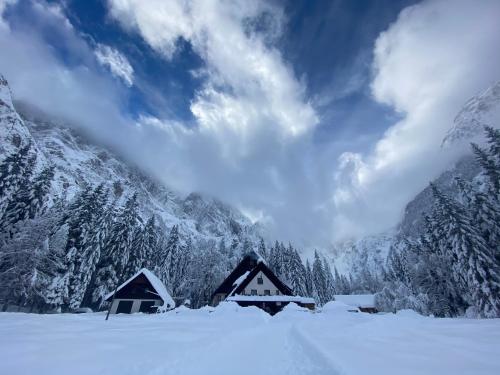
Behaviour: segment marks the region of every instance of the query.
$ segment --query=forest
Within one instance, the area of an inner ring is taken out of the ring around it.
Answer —
[[[37,312],[70,311],[83,306],[97,310],[106,308],[103,297],[142,267],[146,267],[159,276],[179,305],[189,299],[192,308],[209,304],[211,294],[247,251],[255,250],[265,259],[272,270],[299,295],[314,297],[320,306],[333,299],[336,294],[376,293],[377,307],[384,312],[410,308],[426,315],[490,317],[500,317],[500,130],[486,127],[487,146],[483,148],[472,143],[472,150],[482,170],[480,178],[471,182],[457,178],[455,182],[461,191],[459,199],[451,198],[432,185],[434,204],[432,214],[425,217],[426,229],[418,239],[400,238],[392,246],[385,265],[376,270],[365,268],[355,274],[343,274],[320,252],[315,252],[314,259],[303,261],[300,250],[280,242],[268,244],[261,238],[256,242],[248,238],[235,236],[230,244],[224,238],[194,241],[181,235],[177,226],[166,228],[154,215],[144,220],[139,213],[136,194],[131,194],[122,205],[118,204],[105,184],[84,187],[70,203],[49,196],[49,192],[54,173],[54,167],[36,168],[37,156],[30,144],[7,156],[0,165],[0,305],[15,305]]]

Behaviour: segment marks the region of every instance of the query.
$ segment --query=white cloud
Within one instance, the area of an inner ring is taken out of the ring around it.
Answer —
[[[313,143],[317,121],[317,113],[305,96],[304,83],[297,79],[275,44],[281,30],[282,12],[268,3],[243,1],[216,2],[211,0],[182,2],[109,0],[111,14],[128,30],[136,32],[169,63],[174,63],[180,38],[187,40],[206,65],[194,73],[204,82],[190,104],[197,126],[187,127],[177,122],[145,115],[134,121],[124,116],[121,110],[126,104],[127,90],[97,67],[94,50],[74,30],[61,9],[37,1],[33,8],[43,28],[49,27],[66,45],[66,49],[79,64],[65,65],[45,42],[34,25],[18,25],[13,31],[0,27],[0,49],[9,53],[0,56],[0,69],[11,82],[14,95],[82,126],[105,143],[110,144],[170,186],[185,192],[196,190],[207,192],[239,207],[250,216],[264,220],[278,239],[294,241],[298,244],[323,244],[333,239],[382,230],[396,223],[406,202],[455,156],[438,151],[441,140],[462,102],[500,76],[499,51],[493,47],[499,45],[500,31],[494,16],[498,11],[498,2],[465,3],[427,2],[409,9],[378,39],[375,51],[373,91],[376,100],[395,107],[403,116],[367,154],[346,153],[339,159],[333,146]]]
[[[440,1],[425,2],[405,9],[391,27],[379,36],[375,46],[374,75],[372,90],[375,99],[393,107],[404,115],[403,119],[390,128],[376,144],[373,152],[365,155],[344,155],[342,159],[356,160],[355,165],[345,163],[352,170],[340,170],[334,197],[338,211],[335,220],[339,228],[349,228],[348,232],[359,233],[381,230],[397,223],[407,202],[456,157],[456,152],[444,153],[439,146],[447,130],[451,127],[454,117],[466,100],[477,92],[483,90],[500,77],[500,50],[495,46],[500,46],[500,24],[497,19],[500,12],[500,3],[496,1]],[[360,216],[360,204],[363,208]],[[345,174],[350,176],[346,181]]]
[[[109,0],[111,14],[127,28],[132,25],[151,46],[170,60],[174,55],[178,41],[182,38],[190,42],[195,50],[204,60],[207,66],[204,72],[207,78],[204,88],[198,92],[192,104],[192,112],[197,118],[202,131],[216,133],[219,138],[231,136],[241,139],[235,144],[234,151],[244,149],[251,147],[254,133],[258,133],[261,127],[274,127],[283,137],[292,137],[300,135],[314,127],[317,122],[317,117],[313,107],[304,100],[304,89],[284,62],[279,52],[267,43],[269,33],[252,31],[252,23],[264,15],[272,13],[278,21],[281,17],[278,9],[260,2],[235,1],[225,2],[208,0],[182,1],[169,1]],[[281,28],[272,26],[271,35]]]
[[[96,57],[100,64],[107,67],[111,72],[115,76],[123,80],[128,87],[132,86],[133,82],[133,77],[134,71],[128,60],[122,53],[115,49],[109,46],[101,44],[98,44],[95,50]]]

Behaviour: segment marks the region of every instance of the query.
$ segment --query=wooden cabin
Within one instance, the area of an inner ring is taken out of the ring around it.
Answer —
[[[104,299],[111,303],[110,314],[128,313],[126,314],[139,312],[148,313],[152,313],[157,312],[158,307],[162,306],[167,309],[171,308],[175,308],[175,303],[169,294],[165,286],[152,272],[145,268],[143,268],[123,283],[114,291],[108,294]]]
[[[242,260],[237,266],[215,291],[212,295],[212,305],[215,306],[224,301],[230,301],[238,303],[241,306],[256,306],[273,315],[282,310],[282,308],[291,302],[297,303],[298,305],[312,309],[316,308],[314,299],[297,296],[294,295],[293,291],[276,276],[267,266],[265,262],[256,252],[251,252],[244,256]]]

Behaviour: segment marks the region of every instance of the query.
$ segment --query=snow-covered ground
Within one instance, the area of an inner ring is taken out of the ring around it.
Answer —
[[[313,314],[291,306],[273,318],[256,308],[238,308],[230,302],[212,312],[208,309],[192,310],[181,308],[165,314],[151,315],[140,314],[111,316],[107,322],[103,313],[72,315],[42,315],[15,313],[0,313],[0,374],[86,374],[143,374],[303,374],[475,374],[500,374],[500,319],[482,320],[425,318],[412,312],[382,315],[345,312],[345,305],[329,305],[323,312]]]

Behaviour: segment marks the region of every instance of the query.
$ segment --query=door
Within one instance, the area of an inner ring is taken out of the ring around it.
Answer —
[[[154,301],[142,301],[140,305],[139,312],[147,313],[151,313],[155,312],[156,307],[154,307]]]
[[[119,301],[119,302],[116,313],[118,314],[121,313],[127,313],[127,314],[131,313],[132,305],[133,305],[133,301]]]

